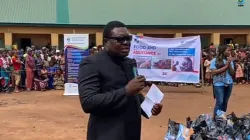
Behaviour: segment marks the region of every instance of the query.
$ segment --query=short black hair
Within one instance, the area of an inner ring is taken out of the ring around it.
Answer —
[[[114,28],[125,27],[127,26],[123,23],[119,21],[111,21],[107,23],[104,28],[103,34],[103,38],[107,38],[111,36],[112,35],[112,31]]]

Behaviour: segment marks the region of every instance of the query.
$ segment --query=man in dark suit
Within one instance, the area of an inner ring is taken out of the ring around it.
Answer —
[[[141,110],[140,105],[143,101],[144,97],[140,92],[145,86],[145,76],[140,76],[134,77],[132,69],[132,60],[126,57],[129,53],[130,49],[130,43],[132,38],[124,24],[118,21],[112,21],[107,24],[104,29],[103,36],[105,49],[97,54],[84,58],[79,69],[79,95],[82,107],[85,113],[90,113],[87,136],[87,140],[140,140],[141,126],[141,114],[147,117],[145,113]],[[162,106],[161,104],[156,104],[152,110],[152,115],[157,115],[161,112]]]

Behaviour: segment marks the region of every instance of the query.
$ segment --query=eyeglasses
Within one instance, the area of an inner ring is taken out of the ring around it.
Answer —
[[[112,39],[117,41],[117,43],[124,44],[126,42],[131,42],[132,38],[132,37],[130,34],[129,36],[115,37],[105,37],[108,39]]]

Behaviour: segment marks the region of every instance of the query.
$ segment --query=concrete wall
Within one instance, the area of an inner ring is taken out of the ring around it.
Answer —
[[[0,33],[0,48],[3,48],[4,46],[4,34],[2,33]]]
[[[144,34],[144,36],[146,36],[158,38],[173,38],[174,36],[174,34]]]
[[[181,35],[184,37],[191,36],[195,36],[200,35],[201,39],[201,45],[204,49],[204,47],[209,47],[211,43],[211,35],[209,34],[197,34],[193,33],[195,34],[185,34]]]
[[[226,34],[227,35],[223,34],[222,34],[220,38],[220,42],[223,43],[225,39],[229,38],[233,38],[233,42],[238,44],[241,45],[246,45],[247,41],[247,39],[246,34],[230,34],[232,35]]]
[[[51,42],[51,39],[50,34],[13,34],[13,43],[17,43],[19,47],[20,45],[20,40],[23,38],[27,38],[31,39],[31,43],[36,46],[38,47],[42,47],[47,45],[47,44]]]
[[[63,39],[62,34],[82,34],[87,33],[85,34],[90,34],[90,44],[95,42],[95,45],[102,45],[102,28],[82,28],[76,27],[62,28],[56,27],[58,28],[46,27],[12,27],[8,26],[4,27],[2,26],[0,29],[0,34],[4,33],[5,46],[9,46],[13,43],[18,42],[22,38],[31,38],[33,43],[36,45],[41,46],[45,45],[50,42],[54,46],[58,46],[63,47]],[[201,35],[202,46],[207,47],[212,41],[216,45],[223,43],[223,38],[235,38],[233,41],[242,45],[246,44],[246,41],[250,46],[250,28],[242,29],[128,29],[133,34],[138,34],[146,36],[157,37],[169,38],[174,37],[178,37],[196,35]]]
[[[76,33],[76,34],[80,33],[84,33],[95,34],[98,32],[102,32],[102,28],[78,28],[74,27],[66,28],[60,28],[40,27],[9,27],[11,26],[1,27],[0,25],[0,33],[11,33],[16,34],[14,33],[31,34],[52,34],[50,33],[65,34]],[[130,32],[136,34],[136,33],[151,34],[173,34],[177,33],[188,34],[209,34],[213,33],[228,34],[249,34],[250,32],[250,28],[243,28],[241,29],[129,29]]]

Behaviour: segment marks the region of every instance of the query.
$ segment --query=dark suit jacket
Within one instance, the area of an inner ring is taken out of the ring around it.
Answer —
[[[79,95],[82,107],[85,113],[90,113],[87,136],[87,140],[140,140],[141,126],[141,112],[146,117],[147,117],[143,111],[141,111],[140,105],[144,99],[144,97],[141,93],[134,96],[127,96],[126,93],[125,87],[130,80],[134,78],[132,68],[131,59],[127,58],[123,59],[119,59],[110,55],[106,50],[103,51],[98,53],[98,54],[87,57],[81,62],[79,69]]]

